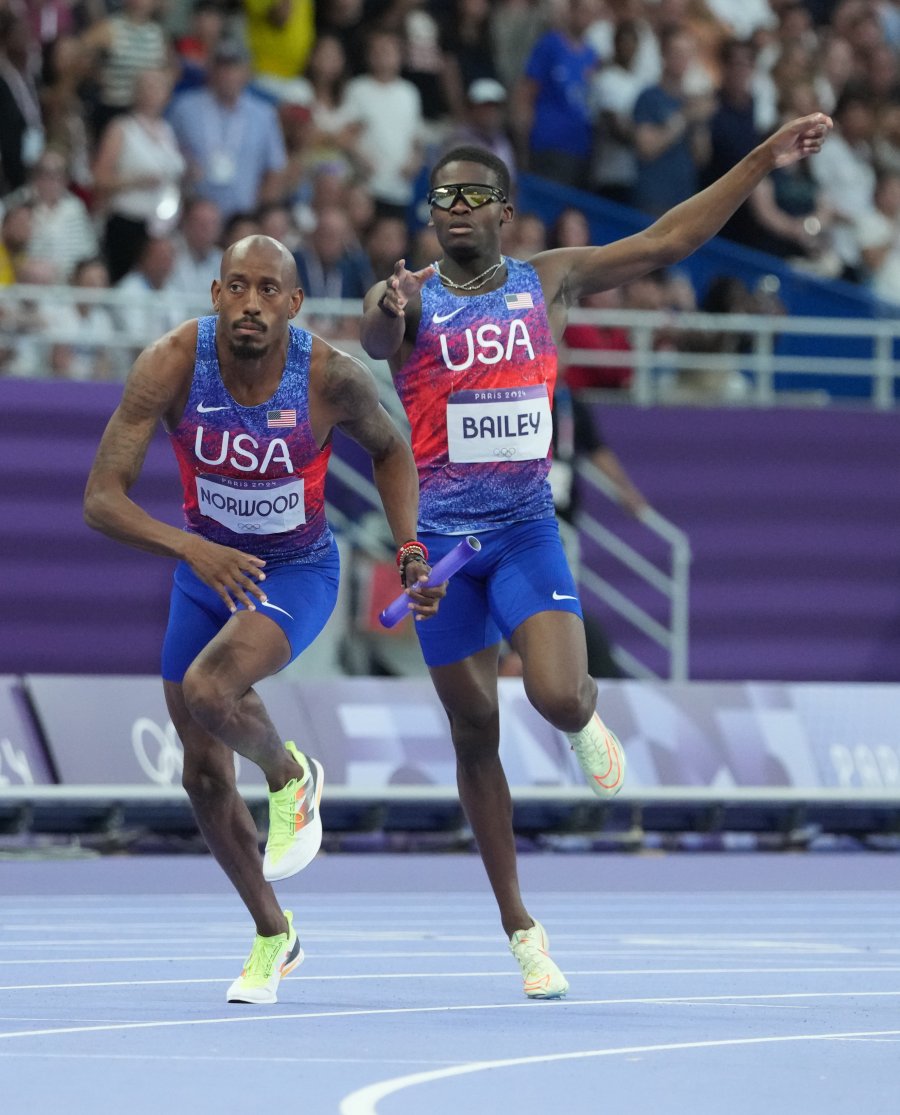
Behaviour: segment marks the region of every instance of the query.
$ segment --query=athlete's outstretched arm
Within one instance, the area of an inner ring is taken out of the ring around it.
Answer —
[[[197,324],[187,323],[147,348],[136,361],[126,383],[123,397],[106,426],[88,478],[83,505],[85,521],[90,527],[138,549],[187,561],[198,576],[217,591],[233,611],[233,597],[251,608],[250,594],[261,598],[263,594],[256,584],[265,562],[253,556],[202,539],[150,516],[128,494],[139,476],[157,424],[169,418],[183,402],[192,376]]]
[[[576,304],[582,296],[622,285],[658,268],[676,263],[692,253],[718,232],[729,218],[773,169],[789,165],[820,150],[832,126],[832,120],[821,112],[789,122],[759,145],[712,185],[675,207],[646,229],[634,235],[602,247],[557,249],[541,253],[532,260],[540,274],[548,305],[563,308]]]
[[[389,279],[376,283],[367,293],[364,300],[364,313],[360,326],[360,341],[365,351],[375,359],[388,359],[397,353],[410,328],[414,331],[418,324],[418,319],[408,317],[407,308],[410,304],[417,305],[422,286],[435,271],[430,265],[414,273],[406,268],[406,262],[403,258],[395,263],[393,272]]]

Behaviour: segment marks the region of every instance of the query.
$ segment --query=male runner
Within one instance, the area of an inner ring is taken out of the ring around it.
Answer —
[[[361,363],[291,323],[303,301],[293,257],[282,244],[266,236],[250,236],[227,249],[211,292],[215,315],[183,323],[139,355],[101,441],[87,485],[84,516],[89,525],[135,547],[178,559],[161,668],[168,710],[184,746],[184,782],[204,838],[254,919],[257,935],[243,972],[227,991],[228,1002],[275,1003],[279,979],[304,959],[290,912],[282,912],[270,883],[298,872],[314,858],[323,837],[319,809],[323,778],[322,765],[281,740],[253,686],[285,666],[315,640],[335,607],[339,574],[338,549],[324,515],[324,483],[333,429],[338,426],[371,454],[374,477],[393,536],[401,542],[415,537],[418,484],[412,455],[405,439],[379,403],[375,380]],[[160,420],[170,435],[185,488],[183,531],[150,517],[128,495],[140,472],[150,440]],[[260,766],[270,789],[269,831],[264,860],[260,858],[255,824],[235,785],[234,751]],[[404,555],[411,604],[418,619],[432,616],[444,588],[416,589],[415,584],[429,572],[418,551]]]
[[[819,151],[832,123],[818,112],[782,127],[715,183],[637,234],[606,246],[545,250],[526,263],[501,256],[501,226],[513,219],[508,168],[498,157],[476,147],[454,148],[432,168],[428,200],[443,258],[415,273],[399,260],[390,278],[373,286],[366,296],[360,339],[371,357],[387,359],[412,427],[412,442],[420,479],[419,543],[434,563],[465,534],[478,534],[483,548],[453,580],[448,604],[431,624],[417,627],[426,663],[450,721],[461,800],[472,826],[512,949],[522,969],[526,996],[557,999],[566,993],[569,983],[548,954],[548,935],[524,908],[517,877],[510,793],[499,758],[498,649],[504,636],[522,659],[525,691],[532,704],[554,727],[566,733],[594,792],[605,799],[620,791],[625,769],[625,753],[596,713],[597,686],[587,673],[584,630],[576,586],[564,559],[548,479],[557,344],[566,324],[568,309],[586,295],[615,287],[684,258],[713,236],[768,172]]]

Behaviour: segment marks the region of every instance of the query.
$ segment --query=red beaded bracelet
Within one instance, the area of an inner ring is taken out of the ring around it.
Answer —
[[[410,540],[403,543],[398,549],[396,560],[398,567],[404,564],[407,556],[415,553],[420,554],[423,561],[427,562],[428,558],[428,550],[426,546],[420,542],[414,540]]]

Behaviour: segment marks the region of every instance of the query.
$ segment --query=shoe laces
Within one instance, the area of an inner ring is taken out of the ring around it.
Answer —
[[[284,947],[287,940],[287,934],[283,933],[274,937],[264,937],[257,935],[250,955],[244,969],[244,977],[251,982],[267,982],[272,976],[276,961]]]
[[[536,925],[527,930],[519,931],[513,935],[511,946],[512,950],[522,965],[529,968],[547,959],[547,955],[542,946],[545,942],[545,938],[539,927]]]

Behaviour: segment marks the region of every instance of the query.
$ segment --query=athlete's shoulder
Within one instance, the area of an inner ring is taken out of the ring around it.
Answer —
[[[190,319],[173,328],[143,349],[134,366],[148,368],[159,378],[171,376],[175,378],[193,371],[196,357],[200,319]]]

